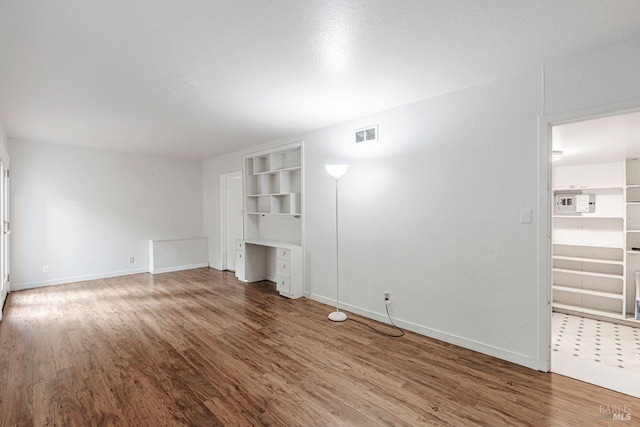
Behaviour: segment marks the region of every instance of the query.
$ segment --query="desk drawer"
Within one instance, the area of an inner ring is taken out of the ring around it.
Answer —
[[[282,275],[290,275],[291,265],[290,266],[290,261],[287,259],[278,259],[277,262],[277,273],[279,276]]]
[[[283,259],[288,261],[290,258],[290,249],[278,248],[276,249],[277,253],[277,258],[279,259]]]
[[[289,294],[291,293],[291,289],[290,278],[289,276],[283,276],[279,275],[277,278],[277,282],[276,283],[277,287],[277,291]]]
[[[236,251],[235,266],[235,270],[236,274],[235,274],[238,279],[243,280],[245,279],[245,251],[238,250]]]

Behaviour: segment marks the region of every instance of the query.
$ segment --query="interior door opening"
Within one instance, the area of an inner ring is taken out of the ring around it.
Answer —
[[[635,396],[640,397],[640,281],[640,111],[557,125],[552,127],[551,244],[551,299],[552,303],[550,351],[552,372]]]
[[[222,219],[221,224],[221,238],[222,258],[222,270],[236,271],[235,263],[236,241],[243,238],[242,201],[242,175],[240,171],[229,174],[221,175],[221,215]]]

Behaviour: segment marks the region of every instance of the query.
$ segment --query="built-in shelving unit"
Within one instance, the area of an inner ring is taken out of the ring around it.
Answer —
[[[245,162],[245,210],[247,215],[290,215],[297,216],[301,215],[301,178],[302,174],[301,149],[297,147],[246,157]]]
[[[251,282],[268,279],[276,282],[276,288],[281,295],[291,298],[297,298],[303,295],[303,267],[304,252],[302,239],[303,201],[303,162],[302,149],[303,143],[299,142],[244,156],[244,239],[238,242],[237,250],[236,275],[240,280]]]
[[[552,274],[553,309],[557,311],[587,314],[593,316],[635,322],[640,298],[640,292],[635,284],[635,272],[640,269],[640,251],[633,251],[631,247],[640,247],[640,162],[636,159],[626,159],[620,162],[593,165],[559,166],[554,168],[554,188]],[[556,198],[560,196],[590,195],[594,201],[594,208],[589,212],[560,212],[556,206]]]

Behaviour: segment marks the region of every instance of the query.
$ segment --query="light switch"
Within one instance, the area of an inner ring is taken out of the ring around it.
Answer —
[[[523,208],[521,209],[520,218],[520,223],[523,224],[531,224],[532,222],[532,209],[527,208]]]

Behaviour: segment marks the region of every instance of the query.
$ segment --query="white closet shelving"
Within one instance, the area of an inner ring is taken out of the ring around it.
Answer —
[[[638,305],[633,272],[640,269],[640,253],[630,249],[640,245],[640,162],[634,158],[619,162],[592,165],[560,166],[554,168],[554,197],[559,194],[589,194],[595,196],[595,211],[588,213],[558,213],[554,206],[553,216],[552,289],[554,310],[592,315],[622,320],[635,320]]]

